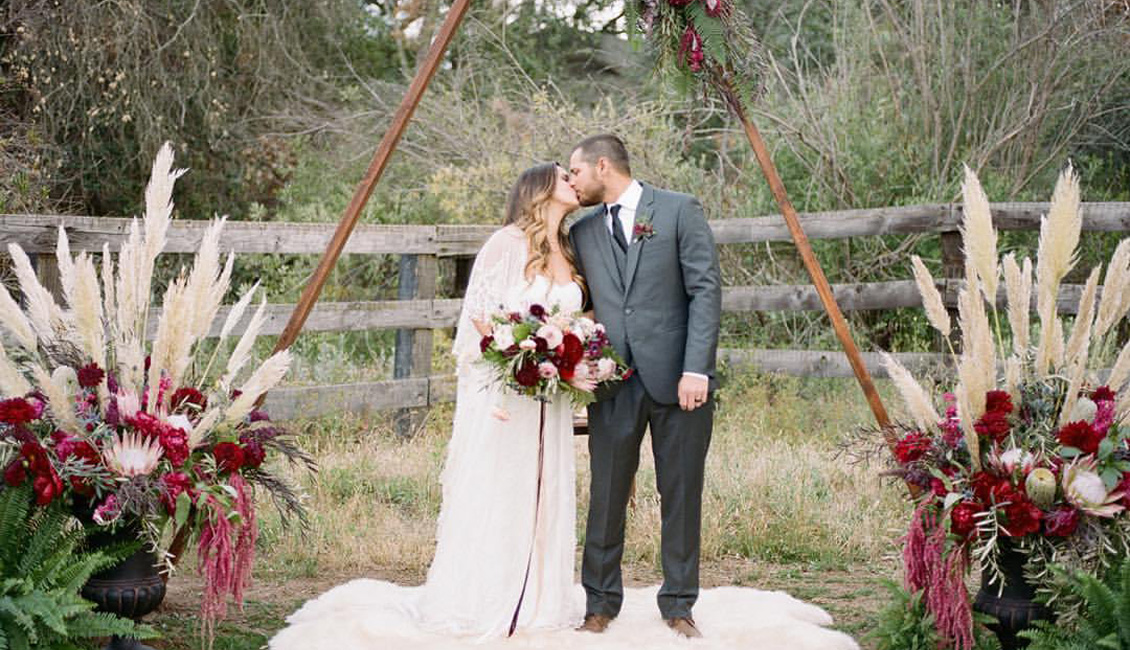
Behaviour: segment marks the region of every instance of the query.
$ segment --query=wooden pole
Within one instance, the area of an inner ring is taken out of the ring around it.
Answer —
[[[424,61],[420,66],[371,162],[369,169],[356,190],[318,266],[306,287],[275,347],[276,352],[287,348],[293,344],[305,323],[360,216],[362,210],[372,193],[427,87],[443,59],[445,53],[470,5],[470,0],[456,0],[447,15]]]
[[[729,86],[723,88],[723,95],[741,123],[784,218],[797,249],[829,317],[877,422],[883,430],[887,442],[893,446],[895,437],[891,422],[835,299],[830,286],[805,234],[765,144],[758,130],[746,115],[738,94]]]

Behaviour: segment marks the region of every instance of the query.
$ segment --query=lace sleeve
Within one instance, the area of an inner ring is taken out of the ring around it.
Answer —
[[[508,288],[514,286],[522,274],[525,261],[525,243],[521,233],[511,228],[503,228],[493,234],[480,251],[473,264],[457,327],[457,332],[452,351],[460,366],[471,362],[481,354],[479,346],[481,335],[472,322],[473,319],[483,321],[503,306]]]

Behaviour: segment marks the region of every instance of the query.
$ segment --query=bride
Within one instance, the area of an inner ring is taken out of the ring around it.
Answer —
[[[579,205],[564,170],[551,162],[525,170],[512,188],[506,209],[506,226],[492,235],[477,258],[471,274],[453,350],[458,360],[458,385],[453,430],[442,478],[443,500],[437,530],[437,549],[415,611],[418,621],[428,629],[450,633],[495,636],[508,634],[514,619],[520,628],[557,628],[570,626],[579,620],[573,579],[575,522],[574,458],[572,412],[568,398],[560,394],[547,407],[540,495],[537,499],[539,403],[530,398],[511,394],[492,384],[490,372],[473,362],[480,356],[480,338],[490,334],[489,315],[500,310],[523,311],[534,303],[566,313],[580,311],[583,301],[583,282],[575,270],[563,218]]]
[[[441,481],[443,499],[437,527],[437,545],[426,583],[418,589],[399,590],[385,582],[368,586],[388,591],[389,598],[403,597],[397,608],[423,632],[482,638],[506,636],[515,622],[519,630],[572,628],[579,622],[584,610],[574,580],[576,498],[572,408],[567,397],[560,395],[547,405],[542,463],[539,478],[539,402],[510,393],[493,382],[490,371],[477,364],[482,337],[490,334],[489,316],[501,310],[521,312],[534,303],[569,314],[582,309],[584,284],[575,270],[563,218],[579,206],[565,170],[550,162],[523,171],[509,194],[504,227],[493,233],[480,252],[472,269],[453,348],[458,364],[458,384],[453,428]],[[324,625],[293,625],[271,641],[271,648],[313,647],[324,640]],[[330,603],[314,601],[290,619],[318,619],[316,612],[333,610]],[[360,598],[381,600],[370,591]]]

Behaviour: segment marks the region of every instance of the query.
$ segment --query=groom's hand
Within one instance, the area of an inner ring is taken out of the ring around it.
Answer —
[[[709,386],[708,378],[685,373],[681,378],[678,385],[678,394],[680,406],[684,411],[692,411],[706,403],[708,398]]]

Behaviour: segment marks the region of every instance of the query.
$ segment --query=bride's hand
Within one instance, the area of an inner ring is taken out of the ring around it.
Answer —
[[[483,336],[487,336],[491,335],[492,331],[492,327],[490,323],[485,323],[475,319],[470,319],[473,325],[479,333]]]

